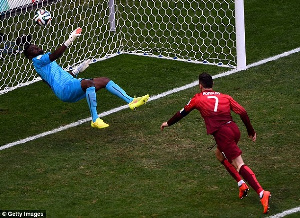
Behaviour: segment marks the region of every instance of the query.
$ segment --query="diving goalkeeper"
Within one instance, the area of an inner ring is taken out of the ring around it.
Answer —
[[[86,98],[92,116],[91,127],[102,129],[110,126],[98,117],[97,108],[96,92],[105,87],[108,91],[122,99],[128,104],[130,109],[134,109],[146,103],[149,98],[148,94],[142,97],[134,98],[130,96],[119,86],[107,77],[100,77],[89,79],[85,79],[77,78],[77,74],[84,71],[89,66],[90,60],[85,61],[76,68],[70,73],[64,70],[57,64],[55,60],[61,57],[65,51],[74,41],[77,37],[81,35],[82,29],[78,28],[72,32],[67,40],[63,45],[59,47],[53,52],[44,53],[42,49],[36,45],[30,44],[25,47],[24,52],[25,57],[31,60],[36,71],[42,79],[43,81],[47,83],[58,98],[65,102],[76,102],[84,98]]]

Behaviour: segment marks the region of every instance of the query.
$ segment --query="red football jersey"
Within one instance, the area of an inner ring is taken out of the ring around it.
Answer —
[[[207,91],[196,94],[184,108],[185,112],[188,113],[194,109],[198,109],[204,119],[206,126],[207,134],[211,134],[219,129],[223,125],[232,120],[231,111],[232,111],[240,115],[247,128],[249,135],[254,135],[254,129],[253,129],[247,114],[246,110],[239,104],[230,96],[219,92],[211,91]]]

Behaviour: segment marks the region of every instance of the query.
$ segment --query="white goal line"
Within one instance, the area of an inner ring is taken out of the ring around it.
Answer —
[[[0,150],[2,150],[18,145],[22,144],[44,137],[48,135],[54,134],[61,131],[66,130],[70,128],[75,127],[84,123],[91,121],[91,118],[85,118],[87,119],[82,119],[64,126],[39,134],[32,136],[13,142],[0,146]],[[246,70],[247,69],[264,64],[268,62],[276,60],[280,58],[285,57],[298,52],[300,51],[300,47],[297,48],[283,53],[254,63],[247,66]],[[154,96],[150,96],[149,102],[166,96],[195,86],[198,85],[198,81],[195,81],[191,83],[180,87],[178,87],[173,89]],[[125,109],[129,107],[126,105],[122,105],[124,106],[121,106],[99,114],[100,117],[104,117],[111,114]],[[233,69],[213,76],[214,79],[230,75],[242,71],[237,69]]]

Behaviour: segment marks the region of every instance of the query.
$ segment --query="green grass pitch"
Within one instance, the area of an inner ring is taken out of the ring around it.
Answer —
[[[236,183],[216,159],[213,150],[206,149],[214,144],[212,137],[206,135],[204,124],[197,111],[193,112],[180,122],[162,132],[159,125],[184,106],[191,97],[198,91],[198,86],[189,89],[152,101],[135,111],[128,109],[110,115],[103,118],[111,127],[102,130],[92,129],[88,123],[7,149],[0,151],[0,209],[11,210],[15,209],[47,210],[47,217],[244,217],[264,217],[258,195],[251,189],[247,198],[240,200]],[[300,139],[299,130],[300,116],[299,91],[299,66],[300,54],[298,53],[232,75],[215,80],[215,90],[230,94],[246,108],[258,135],[257,142],[253,143],[247,137],[245,128],[238,117],[234,116],[242,132],[240,144],[244,160],[253,170],[262,186],[272,192],[270,216],[300,206],[299,159],[300,155],[299,146]],[[87,104],[84,100],[74,104],[61,103],[44,83],[39,82],[0,96],[0,146],[62,126],[90,116]],[[223,68],[128,55],[122,55],[93,65],[81,75],[86,77],[107,76],[124,88],[131,95],[142,95],[148,93],[152,96],[195,81],[200,72],[207,71],[214,75],[228,70]],[[247,64],[299,47],[300,27],[298,20],[298,1],[264,1],[253,0],[245,1]],[[97,93],[99,113],[124,105],[123,101],[104,90]],[[299,213],[288,217],[298,217]]]

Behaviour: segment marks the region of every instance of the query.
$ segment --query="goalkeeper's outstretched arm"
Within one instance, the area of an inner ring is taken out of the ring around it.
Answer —
[[[78,36],[81,34],[82,30],[82,28],[78,27],[77,29],[72,32],[69,36],[68,40],[61,46],[59,47],[53,52],[49,55],[50,60],[53,61],[59,58],[60,58],[67,48],[68,47],[72,44],[77,37]]]
[[[52,61],[54,61],[62,56],[62,55],[67,48],[67,45],[66,47],[63,43],[63,45],[59,47],[53,52],[49,55],[49,59]]]

